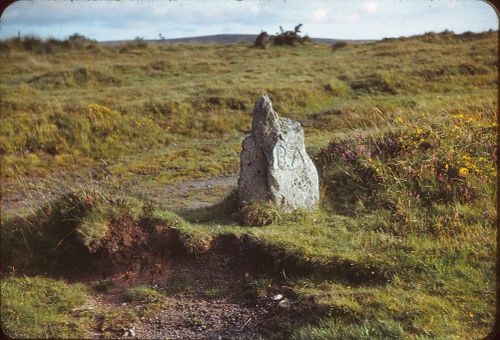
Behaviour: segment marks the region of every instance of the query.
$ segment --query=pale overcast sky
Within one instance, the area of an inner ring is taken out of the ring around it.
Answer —
[[[439,32],[447,29],[459,33],[467,31],[479,32],[498,28],[498,18],[495,10],[489,3],[479,0],[303,0],[254,0],[238,1],[234,0],[124,1],[58,1],[39,0],[35,1],[19,1],[10,5],[1,16],[0,29],[0,38],[30,34],[46,37],[65,38],[76,32],[100,41],[132,39],[138,35],[147,39],[157,39],[160,33],[167,38],[171,38],[218,34],[258,34],[262,29],[273,35],[278,31],[280,25],[290,30],[299,23],[303,23],[302,32],[314,37],[345,39],[377,39],[413,35],[432,31]]]

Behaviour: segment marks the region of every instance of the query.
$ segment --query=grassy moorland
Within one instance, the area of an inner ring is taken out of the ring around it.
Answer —
[[[180,297],[195,292],[199,284],[185,277],[168,279],[162,289],[143,285],[114,287],[115,274],[102,274],[96,284],[67,273],[67,268],[100,264],[99,259],[112,259],[117,265],[145,249],[129,240],[142,240],[149,250],[169,248],[189,259],[216,258],[221,252],[237,258],[243,251],[251,275],[236,276],[234,288],[213,280],[203,287],[203,298],[229,297],[250,302],[284,290],[292,305],[280,313],[279,324],[260,336],[297,339],[448,338],[482,338],[491,330],[494,323],[496,238],[496,168],[498,65],[498,32],[456,34],[447,32],[333,48],[323,44],[257,49],[245,43],[230,45],[161,45],[137,41],[118,46],[105,46],[76,37],[64,42],[26,38],[0,41],[0,88],[2,176],[2,328],[14,337],[121,336],[124,319],[135,325]],[[194,209],[180,197],[166,197],[159,188],[220,176],[237,176],[241,140],[250,127],[252,103],[263,93],[268,93],[278,114],[299,120],[305,129],[307,147],[320,172],[321,204],[317,211],[283,215],[270,204],[257,204],[239,212],[233,192],[215,187],[193,195],[213,197],[214,205]],[[120,292],[131,307],[84,309],[108,290]],[[169,211],[168,199],[183,210]],[[204,323],[191,317],[189,325],[200,326]],[[176,241],[157,243],[171,237]],[[26,204],[6,204],[17,200]]]

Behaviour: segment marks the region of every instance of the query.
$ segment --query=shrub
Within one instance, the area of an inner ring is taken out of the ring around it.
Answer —
[[[261,32],[257,37],[255,41],[254,46],[256,47],[266,49],[270,42],[268,32]]]
[[[294,31],[284,31],[280,25],[280,33],[277,33],[277,35],[272,37],[272,43],[276,45],[281,46],[287,45],[290,46],[294,46],[298,44],[303,44],[307,42],[310,42],[310,38],[307,36],[302,37],[299,35],[302,24],[298,24],[300,25],[295,26]]]
[[[490,187],[494,184],[496,172],[493,160],[496,152],[494,126],[490,126],[482,120],[461,114],[457,114],[434,121],[433,125],[408,125],[400,119],[401,128],[373,136],[359,136],[331,143],[328,147],[319,152],[317,158],[318,168],[333,210],[343,214],[365,214],[375,210],[383,210],[390,216],[392,223],[391,230],[396,233],[427,232],[437,236],[466,232],[465,225],[457,219],[452,221],[443,217],[464,204],[475,206],[488,206],[487,201],[490,197],[484,196],[485,187]],[[491,188],[486,191],[495,192]]]
[[[279,46],[294,46],[310,42],[310,38],[306,35],[307,36],[301,36],[299,35],[302,24],[300,24],[295,27],[293,31],[285,31],[280,25],[280,32],[273,36],[269,36],[267,32],[261,32],[257,37],[254,43],[254,46],[260,48],[267,48],[268,45],[271,44]]]
[[[344,82],[338,79],[333,79],[327,83],[323,86],[325,90],[326,91],[330,93],[331,95],[339,97],[346,96],[350,91],[350,87]]]
[[[345,41],[339,41],[334,43],[333,43],[331,47],[332,49],[332,51],[338,50],[339,49],[344,48],[348,46],[348,43]]]
[[[356,80],[352,81],[350,85],[353,90],[372,94],[375,93],[380,93],[397,94],[397,90],[392,81],[388,78],[386,74],[382,73],[371,73]]]

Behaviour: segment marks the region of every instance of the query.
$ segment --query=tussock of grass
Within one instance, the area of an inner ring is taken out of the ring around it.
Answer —
[[[148,302],[146,303],[153,302],[158,302],[162,298],[161,294],[157,291],[147,286],[139,286],[132,288],[128,289],[125,293],[125,299],[129,302],[143,302],[141,303]]]
[[[203,253],[210,249],[210,247],[212,240],[212,236],[202,227],[188,223],[182,218],[173,212],[157,210],[153,214],[153,220],[165,223],[176,230],[181,244],[187,253],[193,255],[198,255]]]
[[[105,313],[100,329],[106,337],[121,337],[124,333],[126,331],[133,327],[134,323],[138,321],[139,317],[133,309],[125,307],[120,307]]]
[[[102,293],[109,293],[111,289],[115,287],[115,282],[111,279],[106,279],[95,282],[91,285],[92,289],[97,292]]]
[[[301,223],[306,221],[309,213],[304,210],[296,210],[292,212],[284,212],[271,201],[255,201],[244,205],[240,210],[240,218],[242,225],[249,226],[264,226],[274,224]]]

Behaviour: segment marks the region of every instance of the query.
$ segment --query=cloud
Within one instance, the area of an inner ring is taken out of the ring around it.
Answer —
[[[313,12],[313,16],[312,18],[313,22],[319,23],[320,22],[324,22],[328,17],[328,10],[322,9],[318,9]]]
[[[347,16],[347,21],[350,22],[355,22],[359,21],[360,17],[361,16],[357,13],[354,13]]]
[[[447,3],[448,8],[453,9],[457,8],[459,6],[459,2],[456,0],[448,0]]]
[[[371,2],[364,3],[363,8],[366,12],[374,12],[378,10],[378,8],[379,4],[375,1],[369,1]]]

